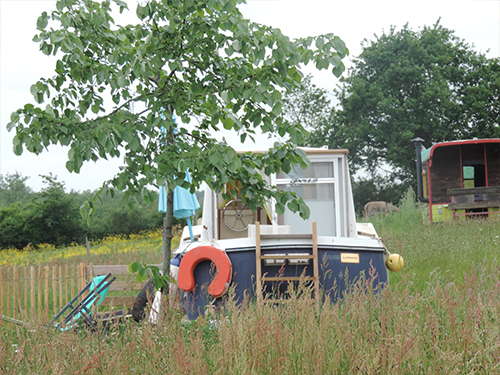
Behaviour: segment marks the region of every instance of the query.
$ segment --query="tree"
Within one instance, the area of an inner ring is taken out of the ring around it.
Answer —
[[[68,245],[73,242],[82,242],[85,228],[79,212],[79,208],[74,198],[65,192],[63,183],[58,182],[56,178],[51,176],[42,176],[46,185],[40,192],[31,194],[31,201],[23,205],[19,201],[4,207],[0,207],[0,248],[13,248],[22,249],[30,244],[34,247],[42,243],[48,243],[58,246]]]
[[[375,37],[374,41],[363,41],[363,52],[354,61],[354,66],[335,93],[339,103],[337,109],[331,112],[327,120],[317,123],[309,145],[323,145],[326,141],[330,148],[349,148],[351,163],[356,169],[363,168],[372,175],[380,174],[382,166],[391,180],[404,182],[414,181],[416,173],[414,148],[411,139],[418,137],[424,139],[427,148],[436,142],[463,139],[496,137],[500,135],[500,63],[498,58],[488,59],[438,22],[434,25],[413,32],[406,24],[400,31],[393,28],[387,33]]]
[[[68,245],[73,242],[82,242],[84,234],[84,227],[81,216],[79,214],[79,208],[73,198],[65,192],[64,184],[60,182],[53,175],[43,176],[43,183],[47,185],[37,194],[32,203],[27,206],[28,213],[25,217],[25,230],[29,232],[30,242],[34,245],[42,243],[49,243],[58,246]]]
[[[327,90],[319,87],[312,83],[312,76],[308,75],[302,80],[302,85],[293,88],[288,92],[283,95],[283,112],[286,119],[294,126],[303,127],[308,131],[315,129],[323,122],[328,119],[329,114],[332,110],[332,106],[328,96]],[[304,145],[311,140],[304,140]]]
[[[8,206],[13,204],[19,202],[23,204],[29,202],[32,196],[33,192],[31,188],[25,184],[29,177],[24,177],[24,176],[17,172],[13,174],[8,173],[4,176],[0,174],[0,206]]]
[[[167,185],[168,206],[163,264],[164,274],[168,275],[171,230],[173,217],[172,206],[173,189],[179,184],[193,191],[205,180],[212,189],[220,192],[226,183],[239,180],[244,203],[254,210],[265,198],[276,198],[278,212],[283,212],[286,204],[292,212],[300,211],[303,218],[308,216],[308,209],[303,200],[293,194],[267,186],[259,171],[269,174],[282,169],[288,172],[293,164],[308,165],[306,154],[293,145],[302,142],[305,132],[303,128],[291,126],[282,116],[282,92],[301,85],[302,75],[298,65],[314,62],[319,70],[330,68],[337,77],[345,70],[341,60],[348,52],[342,40],[331,34],[292,40],[282,34],[280,30],[257,24],[243,18],[236,6],[244,0],[176,0],[148,1],[136,7],[137,25],[115,26],[110,1],[59,0],[52,14],[44,12],[37,21],[38,34],[34,39],[46,55],[63,56],[56,62],[55,77],[41,79],[30,88],[37,105],[27,104],[12,114],[8,129],[17,129],[13,140],[15,153],[21,154],[24,148],[37,154],[52,143],[70,147],[66,164],[67,170],[78,173],[84,161],[123,156],[126,167],[112,179],[103,183],[103,190],[124,189],[126,196],[142,194],[146,200],[153,201],[157,195],[144,189],[148,185]],[[276,127],[281,135],[288,134],[292,143],[277,145],[266,154],[237,153],[227,142],[217,142],[212,134],[222,127],[239,133],[241,140],[253,139],[254,129],[259,128],[265,133]],[[172,116],[175,112],[186,125],[195,117],[198,122],[191,131],[181,126],[176,132]],[[120,0],[111,1],[121,12],[128,9],[126,3]],[[183,181],[186,169],[192,174],[193,185]],[[90,201],[86,208],[92,212],[94,204]],[[47,101],[45,108],[38,106]]]

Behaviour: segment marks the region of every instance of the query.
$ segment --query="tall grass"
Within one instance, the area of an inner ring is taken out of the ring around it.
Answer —
[[[495,263],[499,254],[500,244],[500,222],[492,220],[479,219],[457,220],[453,222],[430,225],[421,223],[420,208],[416,203],[414,191],[409,190],[403,198],[400,204],[400,212],[382,217],[374,217],[372,221],[377,231],[390,251],[402,255],[405,260],[405,267],[401,272],[391,275],[391,282],[396,284],[400,282],[411,283],[411,288],[416,292],[421,292],[437,273],[444,282],[459,282],[464,280],[464,272],[468,271],[473,267],[484,263],[486,265]]]
[[[500,374],[500,266],[496,259],[500,224],[492,221],[471,220],[443,225],[425,226],[421,224],[418,209],[410,192],[401,203],[401,212],[372,220],[389,249],[405,256],[406,265],[402,272],[391,274],[391,285],[381,290],[373,288],[371,275],[361,279],[336,304],[326,300],[319,305],[299,296],[308,294],[290,289],[291,299],[286,305],[258,305],[253,301],[245,301],[241,307],[229,298],[225,308],[206,315],[193,322],[184,322],[182,310],[163,307],[164,314],[158,324],[125,322],[99,334],[85,332],[59,332],[43,329],[40,321],[33,319],[27,327],[0,326],[0,374],[134,374],[139,373],[208,374]]]
[[[247,301],[242,308],[229,301],[224,309],[190,322],[181,322],[182,311],[167,309],[159,325],[125,323],[110,330],[105,336],[86,332],[59,332],[43,329],[34,322],[32,328],[2,329],[3,339],[0,343],[0,371],[6,374],[130,374],[141,373],[204,374],[464,374],[478,373],[491,374],[500,372],[500,339],[499,335],[500,303],[497,298],[500,291],[500,275],[496,264],[494,267],[474,267],[468,272],[461,283],[446,283],[437,276],[419,295],[413,295],[407,287],[389,288],[373,292],[370,279],[362,279],[342,301],[334,304],[327,301],[318,306],[307,299],[293,296],[288,304],[274,306],[260,305]]]

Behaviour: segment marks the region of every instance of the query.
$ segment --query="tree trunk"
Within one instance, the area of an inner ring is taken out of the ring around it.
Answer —
[[[162,258],[163,256],[162,271],[163,275],[170,275],[170,264],[172,252],[172,247],[171,247],[173,235],[172,231],[173,227],[174,213],[173,201],[174,189],[170,186],[166,186],[167,191],[166,214],[163,221],[163,228],[162,232],[163,236],[162,241]],[[174,127],[171,125],[167,131],[168,135],[166,142],[174,142],[173,136],[174,134]],[[165,296],[169,294],[169,287],[168,285],[162,288],[162,292]],[[173,109],[169,108],[168,115],[172,118]]]
[[[167,211],[165,216],[163,220],[163,228],[162,232],[163,236],[162,241],[162,256],[163,260],[162,267],[162,271],[163,275],[170,275],[170,265],[172,250],[171,245],[173,236],[172,232],[173,226],[173,190],[169,189],[167,193]],[[162,291],[164,294],[168,294],[169,288],[165,286]]]

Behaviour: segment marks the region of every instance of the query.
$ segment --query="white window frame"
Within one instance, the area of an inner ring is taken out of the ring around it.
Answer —
[[[318,178],[313,182],[304,181],[302,184],[333,184],[334,192],[334,206],[335,214],[334,212],[335,230],[336,236],[345,235],[347,228],[343,228],[342,225],[345,221],[341,219],[341,208],[340,199],[346,199],[345,194],[341,194],[340,186],[343,182],[343,178],[338,177],[344,175],[344,171],[340,170],[339,165],[344,166],[343,162],[344,156],[342,155],[309,155],[309,157],[311,164],[325,162],[333,164],[333,177],[325,178]],[[279,187],[282,186],[291,185],[293,180],[289,178],[280,178],[276,175],[275,180],[275,186]],[[310,218],[314,221],[314,216]],[[302,180],[308,180],[306,177]],[[294,184],[300,184],[300,178],[298,183]]]

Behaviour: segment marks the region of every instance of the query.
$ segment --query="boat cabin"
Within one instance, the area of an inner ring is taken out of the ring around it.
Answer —
[[[317,223],[319,236],[351,237],[356,236],[356,226],[354,208],[347,159],[348,150],[335,150],[304,148],[311,162],[310,166],[304,170],[297,166],[288,174],[282,172],[271,176],[263,176],[271,186],[275,186],[279,189],[295,192],[302,197],[310,209],[311,214],[309,220],[303,220],[298,213],[292,213],[287,207],[284,215],[277,215],[273,201],[268,201],[264,207],[259,207],[255,213],[246,206],[242,205],[241,199],[237,198],[230,201],[225,201],[221,194],[216,194],[208,188],[205,191],[201,237],[202,241],[222,240],[246,237],[254,237],[254,226],[256,221],[260,222],[262,232],[270,234],[305,233],[311,233],[311,223],[314,219]]]

